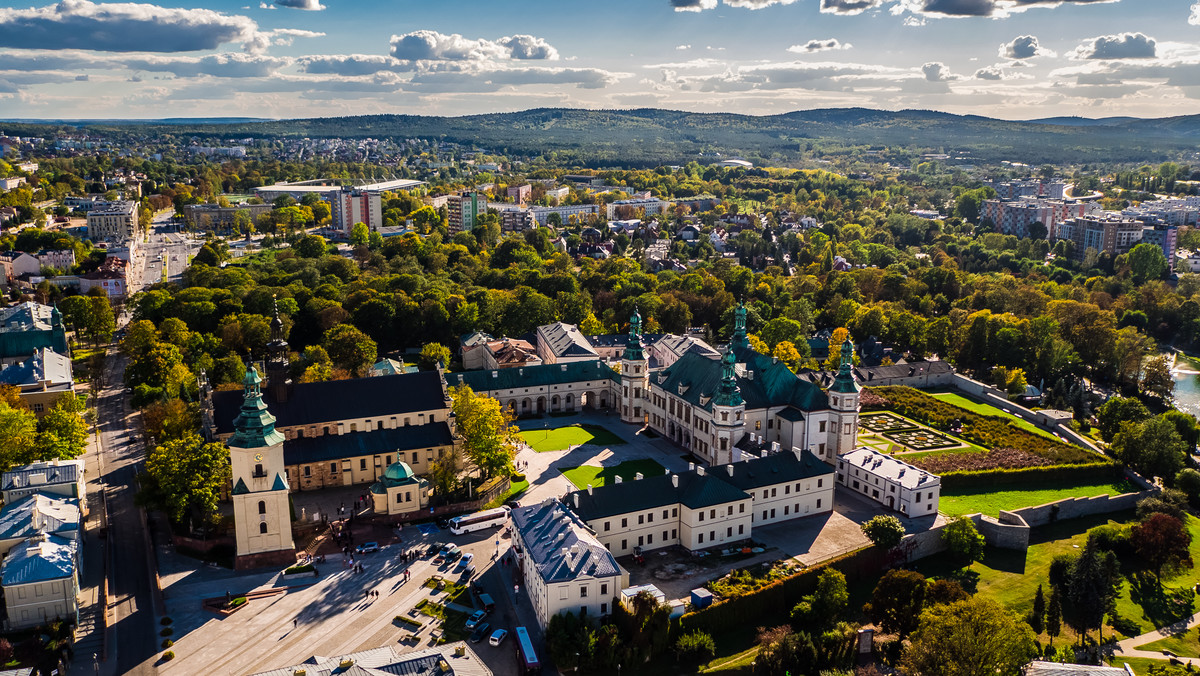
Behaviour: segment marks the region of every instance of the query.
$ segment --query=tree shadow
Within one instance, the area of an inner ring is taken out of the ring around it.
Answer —
[[[1026,569],[1027,551],[1023,550],[1002,549],[995,547],[987,547],[984,551],[984,555],[980,562],[990,569],[1009,573],[1024,574]]]
[[[952,572],[945,576],[947,579],[951,579],[959,583],[966,592],[972,595],[976,593],[980,577],[980,573],[972,568],[964,567]]]
[[[1130,599],[1142,609],[1145,617],[1157,627],[1167,627],[1190,617],[1195,611],[1195,594],[1191,588],[1177,589],[1163,586],[1152,574],[1146,571],[1140,571],[1129,576]]]

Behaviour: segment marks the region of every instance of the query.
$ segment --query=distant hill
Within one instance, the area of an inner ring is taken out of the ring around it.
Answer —
[[[695,113],[659,109],[603,110],[544,108],[518,112],[454,117],[403,115],[383,115],[285,120],[222,120],[98,121],[73,124],[118,135],[135,123],[138,133],[188,134],[215,140],[249,137],[378,137],[436,139],[478,146],[499,152],[562,153],[589,165],[682,163],[702,157],[737,155],[758,162],[787,163],[814,149],[834,152],[850,147],[890,147],[926,152],[967,151],[980,160],[1009,159],[1033,164],[1110,161],[1152,162],[1176,159],[1185,152],[1194,152],[1200,133],[1200,115],[1155,119],[1123,118],[1088,119],[1063,117],[1031,121],[1010,121],[921,110],[886,111],[858,108],[808,110],[769,116],[752,116],[729,113]],[[4,123],[8,133],[23,133],[12,125]],[[34,134],[40,125],[19,125]]]

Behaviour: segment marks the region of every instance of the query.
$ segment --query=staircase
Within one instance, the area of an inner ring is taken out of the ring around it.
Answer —
[[[326,526],[326,528],[315,535],[303,550],[308,557],[312,557],[324,542],[331,538],[332,532],[332,526]]]

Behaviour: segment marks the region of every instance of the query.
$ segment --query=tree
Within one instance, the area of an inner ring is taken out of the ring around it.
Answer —
[[[432,369],[435,365],[440,364],[444,366],[448,365],[451,357],[451,352],[449,348],[439,343],[427,343],[422,348],[420,352],[420,360],[423,367]]]
[[[116,327],[115,316],[111,304],[106,296],[104,297],[90,297],[88,310],[86,328],[94,343],[107,342],[111,339]]]
[[[36,459],[33,452],[36,441],[37,420],[33,413],[23,408],[14,408],[5,403],[0,402],[0,466],[7,470],[17,465],[26,464]]]
[[[322,344],[334,364],[348,371],[355,377],[359,377],[371,365],[376,361],[377,353],[377,347],[376,342],[355,327],[344,324],[340,324],[328,330],[324,335]]]
[[[579,330],[585,335],[599,335],[604,333],[604,328],[602,323],[598,320],[593,312],[589,311],[586,317],[579,323]]]
[[[864,606],[864,611],[871,620],[880,625],[887,633],[898,633],[902,638],[915,629],[924,606],[926,587],[926,577],[914,571],[894,569],[887,572],[876,585],[869,603]]]
[[[327,251],[327,244],[325,239],[318,235],[306,235],[296,242],[293,247],[298,255],[304,258],[319,258],[325,255]]]
[[[1190,552],[1191,535],[1181,520],[1163,513],[1155,513],[1131,529],[1131,541],[1138,555],[1155,573],[1156,579],[1161,583],[1163,569],[1170,571],[1193,567]]]
[[[1036,654],[1035,636],[1029,626],[992,599],[974,598],[931,609],[922,616],[903,661],[905,672],[925,676],[1019,676],[1023,668]]]
[[[1200,471],[1190,468],[1186,468],[1178,472],[1174,480],[1174,485],[1176,489],[1184,493],[1187,497],[1188,503],[1194,508],[1200,505]]]
[[[229,456],[224,444],[217,442],[205,443],[199,435],[193,434],[181,439],[170,440],[155,447],[149,454],[145,463],[147,479],[141,498],[145,503],[163,510],[175,524],[184,524],[187,520],[196,519],[206,524],[216,519],[219,496],[230,475]]]
[[[788,318],[780,317],[768,321],[757,334],[772,350],[781,342],[789,342],[795,344],[806,340],[807,336],[804,334],[802,325],[798,321]]]
[[[793,627],[799,629],[803,627],[829,628],[837,622],[839,617],[845,610],[849,597],[845,576],[838,570],[825,567],[819,575],[816,588],[813,594],[804,596],[793,608],[791,618]]]
[[[905,535],[905,528],[898,518],[892,515],[877,515],[861,525],[862,532],[870,539],[872,543],[888,551],[897,546]]]
[[[1169,270],[1169,264],[1163,252],[1162,248],[1154,244],[1142,243],[1135,246],[1127,255],[1127,261],[1130,267],[1132,279],[1136,285],[1141,285],[1150,280],[1162,279]]]
[[[772,356],[784,364],[790,369],[794,371],[798,370],[802,361],[802,357],[795,344],[788,341],[784,341],[777,344],[772,352]],[[808,343],[804,343],[806,347]]]
[[[192,258],[192,263],[216,267],[220,265],[221,260],[215,249],[209,244],[204,244]]]
[[[1172,422],[1161,417],[1157,417],[1137,424],[1126,423],[1113,439],[1110,451],[1115,457],[1143,475],[1149,477],[1160,477],[1170,482],[1184,466],[1186,447],[1175,426]]]
[[[452,409],[457,422],[457,429],[463,439],[463,450],[466,457],[480,472],[485,479],[510,470],[516,447],[516,428],[512,426],[508,412],[500,406],[499,401],[491,397],[476,395],[468,385],[462,385],[449,389],[453,400]]]
[[[937,579],[928,584],[925,597],[926,606],[950,604],[971,597],[958,581],[949,579]]]
[[[552,615],[546,627],[545,636],[546,647],[551,658],[559,669],[576,669],[590,658],[588,648],[591,635],[591,629],[586,620],[569,611]]]
[[[1097,409],[1098,426],[1102,437],[1105,441],[1111,442],[1115,436],[1121,429],[1123,422],[1140,422],[1150,418],[1151,414],[1141,402],[1134,398],[1116,397],[1111,397]]]
[[[1052,644],[1054,638],[1061,634],[1062,618],[1061,593],[1057,587],[1052,587],[1049,604],[1046,611],[1045,630],[1049,636]]]
[[[965,516],[960,516],[955,518],[942,530],[942,538],[952,555],[969,566],[982,558],[985,545],[985,539],[977,530],[973,521]]]
[[[1039,584],[1034,597],[1032,611],[1029,620],[1030,626],[1034,629],[1036,633],[1041,633],[1045,625],[1046,611],[1046,602],[1043,590],[1043,586]]]
[[[349,240],[350,244],[354,246],[363,246],[368,244],[370,232],[368,226],[364,223],[359,222],[354,224],[351,229]]]
[[[1090,545],[1085,545],[1080,555],[1074,561],[1067,576],[1065,596],[1071,611],[1064,619],[1083,638],[1093,629],[1101,629],[1105,615],[1111,611],[1119,588],[1120,577],[1118,560],[1113,552],[1103,552]]]
[[[72,392],[63,395],[38,423],[37,455],[40,460],[59,459],[63,460],[76,458],[85,452],[88,438],[88,428],[81,414],[84,409],[83,402]]]
[[[693,668],[714,658],[716,649],[714,640],[708,633],[698,630],[682,635],[678,640],[675,647],[675,651],[677,658],[680,663]]]
[[[1174,391],[1175,383],[1170,371],[1170,366],[1166,356],[1158,355],[1148,359],[1143,368],[1141,384],[1142,390],[1167,401]]]

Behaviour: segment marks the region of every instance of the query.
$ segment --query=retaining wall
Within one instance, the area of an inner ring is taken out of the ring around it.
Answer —
[[[960,391],[978,398],[989,404],[1023,419],[1041,428],[1061,436],[1069,442],[1087,449],[1098,450],[1091,440],[1072,429],[1067,425],[1012,402],[1008,400],[1004,393],[993,387],[956,373],[951,378],[951,385]]]

